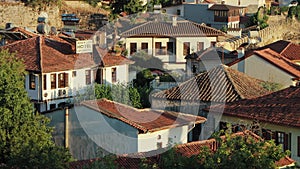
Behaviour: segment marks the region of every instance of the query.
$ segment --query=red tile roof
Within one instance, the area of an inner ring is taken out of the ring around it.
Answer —
[[[295,44],[291,42],[283,40],[278,40],[280,41],[277,41],[262,47],[257,50],[259,50],[269,48],[274,51],[280,54],[288,59],[293,61],[294,60],[300,60],[300,46],[299,44]]]
[[[230,102],[246,98],[254,98],[268,93],[260,84],[261,80],[258,80],[236,70],[230,68],[224,65],[221,65],[207,72],[201,74],[183,83],[176,87],[159,92],[152,95],[154,99],[180,100],[191,101],[200,101],[207,102],[211,101],[218,102]]]
[[[101,99],[96,101],[85,101],[81,104],[92,109],[101,113],[111,118],[114,118],[119,120],[130,125],[138,130],[143,133],[150,132],[177,127],[190,124],[196,124],[205,122],[207,120],[204,118],[199,116],[189,115],[187,114],[168,111],[155,110],[149,109],[138,109],[119,103],[105,99]]]
[[[96,50],[100,57],[102,62],[102,66],[105,67],[109,67],[119,65],[128,64],[132,64],[135,62],[131,60],[120,54],[120,55],[110,52],[106,51],[108,50],[103,49],[98,46],[97,45]]]
[[[290,87],[285,89],[263,96],[257,98],[241,100],[239,101],[228,103],[226,104],[222,113],[224,115],[253,120],[258,120],[258,121],[281,125],[296,127],[300,127],[300,101],[299,103],[300,97],[300,87]],[[224,105],[218,105],[210,108],[209,112],[217,112],[219,107]]]
[[[18,41],[2,47],[0,49],[7,49],[11,52],[16,52],[16,56],[24,61],[27,71],[44,72],[44,73],[62,71],[70,70],[87,67],[91,67],[96,66],[96,64],[90,54],[75,54],[75,48],[73,45],[62,39],[57,37],[51,37],[37,36],[35,37]]]
[[[246,7],[234,6],[233,6],[225,4],[215,4],[208,9],[210,10],[219,11],[219,10],[223,11],[227,11],[237,9],[241,9]]]
[[[157,36],[178,37],[199,37],[218,36],[222,36],[226,35],[223,32],[213,28],[203,25],[188,21],[186,21],[178,20],[176,26],[172,26],[172,20],[171,22],[161,21],[150,21],[138,26],[137,26],[122,33],[122,36],[127,37],[131,37],[150,36]]]
[[[265,60],[279,68],[288,73],[296,77],[300,77],[300,66],[299,66],[295,64],[290,60],[286,58],[272,50],[268,48],[266,49],[253,51],[255,52],[253,53],[259,56]]]
[[[116,163],[122,168],[139,169],[140,167],[141,159],[145,159],[148,163],[153,164],[159,164],[159,163],[161,159],[161,154],[166,151],[163,149],[161,150],[157,150],[149,152],[132,154],[127,155],[127,154],[117,156]],[[207,146],[213,151],[214,151],[218,148],[217,141],[214,139],[208,139],[210,140],[197,141],[179,145],[176,146],[176,151],[184,156],[189,157],[197,155],[201,152],[201,148],[205,146]],[[92,160],[84,160],[73,162],[70,163],[70,165],[69,169],[81,169],[88,166],[89,165],[96,161],[102,159],[94,159]],[[276,165],[281,167],[284,166],[290,165],[295,163],[296,162],[292,159],[286,156],[275,163]],[[255,139],[256,140],[261,140],[261,138],[252,132],[247,130],[243,132],[234,133],[233,135],[234,137],[238,136],[242,136],[243,137],[247,135]],[[222,139],[226,138],[223,136],[221,136],[221,140]]]

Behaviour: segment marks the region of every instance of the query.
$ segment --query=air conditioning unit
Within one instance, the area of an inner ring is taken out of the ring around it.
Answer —
[[[58,91],[58,96],[65,96],[66,94],[66,90],[65,89],[61,89],[59,90]]]

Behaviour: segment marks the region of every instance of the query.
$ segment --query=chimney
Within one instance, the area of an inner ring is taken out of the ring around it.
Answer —
[[[177,16],[173,16],[172,19],[172,26],[177,26]]]

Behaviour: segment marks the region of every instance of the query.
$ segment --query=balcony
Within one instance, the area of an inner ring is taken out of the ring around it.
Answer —
[[[219,16],[214,16],[214,21],[217,22],[237,22],[238,21],[239,23],[240,19],[240,16],[232,16],[226,17],[228,16],[223,17]]]

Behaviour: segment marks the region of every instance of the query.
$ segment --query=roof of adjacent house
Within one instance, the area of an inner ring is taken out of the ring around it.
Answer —
[[[253,120],[257,120],[261,122],[265,122],[280,125],[295,127],[300,127],[300,101],[299,103],[300,97],[300,87],[290,87],[267,95],[256,98],[242,100],[226,104],[222,113],[224,115]],[[217,108],[223,105],[217,105],[210,108],[209,112],[217,112]]]
[[[294,64],[291,60],[284,56],[269,48],[260,48],[262,49],[258,49],[249,52],[242,57],[226,65],[231,66],[240,62],[248,58],[253,56],[257,56],[265,60],[271,64],[282,70],[287,73],[298,78],[300,77],[300,66],[296,64]],[[284,50],[283,51],[282,49],[283,54],[285,51],[286,55],[290,53],[292,53]],[[272,47],[275,48],[276,44]]]
[[[285,57],[291,60],[300,60],[300,45],[298,44],[293,43],[288,41],[282,40],[280,40],[273,43],[267,45],[259,49],[262,49],[269,48]]]
[[[38,36],[24,40],[17,41],[8,45],[1,47],[1,49],[7,49],[11,52],[16,52],[16,57],[21,59],[24,61],[25,65],[27,71],[44,72],[44,73],[70,70],[87,67],[91,67],[96,65],[96,64],[90,54],[75,54],[75,46],[60,38],[55,36],[51,37]]]
[[[219,11],[217,10],[226,11],[237,9],[241,9],[246,7],[234,6],[233,6],[225,4],[215,4],[213,5],[208,9],[210,10]]]
[[[150,36],[157,36],[178,37],[201,37],[218,36],[222,36],[226,35],[223,32],[213,28],[200,24],[195,23],[190,21],[182,20],[177,20],[176,22],[176,26],[173,25],[172,21],[169,22],[165,21],[150,21],[135,27],[126,31],[122,33],[122,36],[127,37],[131,37]]]
[[[300,77],[300,66],[295,64],[290,60],[286,58],[274,51],[268,48],[266,49],[253,51],[255,52],[253,53],[259,56],[265,60],[279,68],[288,73],[296,77]]]
[[[98,46],[95,46],[96,50],[100,56],[101,62],[101,66],[106,67],[116,66],[117,65],[132,64],[135,62],[131,60],[120,54],[116,54],[116,53],[109,52],[105,49],[103,49]]]
[[[4,30],[0,30],[0,35],[4,36],[9,39],[14,40],[18,40],[25,39],[33,37],[38,36],[38,34],[31,32],[23,28],[19,27],[15,27],[8,29]]]
[[[111,118],[114,118],[123,122],[137,129],[142,133],[153,132],[166,129],[173,128],[185,125],[196,124],[205,122],[206,120],[204,117],[196,116],[183,113],[174,112],[170,111],[165,111],[150,109],[138,109],[116,102],[105,99],[101,99],[94,101],[85,101],[81,104],[91,109],[99,112]]]
[[[148,164],[158,164],[161,158],[161,154],[167,150],[163,149],[159,149],[161,150],[156,150],[148,152],[131,154],[126,154],[117,156],[116,161],[116,162],[119,166],[123,168],[138,169],[140,168],[141,160],[144,159],[146,160]],[[189,157],[197,155],[201,153],[201,149],[205,146],[209,147],[212,151],[214,151],[218,148],[218,144],[216,140],[217,139],[210,139],[208,140],[198,141],[177,145],[175,149],[176,151],[177,152],[186,157]],[[72,169],[81,169],[88,166],[89,165],[96,161],[102,159],[93,159],[91,160],[83,160],[79,161],[71,162],[69,168]],[[245,131],[232,134],[234,138],[235,137],[240,136],[242,137],[249,136],[255,139],[256,140],[261,140],[261,138],[252,132],[248,130]],[[285,157],[276,162],[276,166],[280,166],[281,167],[290,165],[295,163],[295,161],[286,155]],[[221,139],[225,139],[225,137],[221,135]]]
[[[179,100],[192,101],[201,101],[205,102],[209,101],[220,102],[230,102],[246,98],[253,98],[269,93],[260,84],[262,81],[251,77],[247,75],[236,70],[230,68],[224,65],[221,65],[204,73],[198,75],[183,83],[176,87],[155,93],[151,96],[155,99]]]

